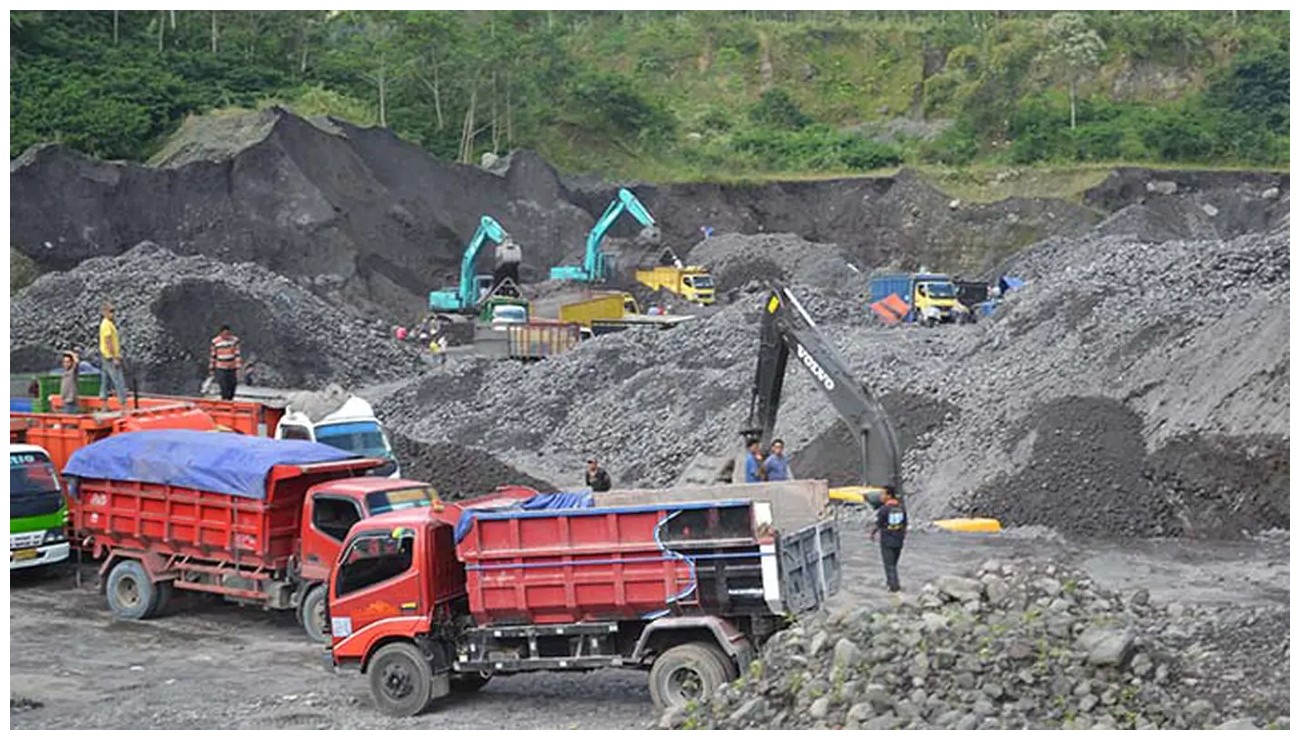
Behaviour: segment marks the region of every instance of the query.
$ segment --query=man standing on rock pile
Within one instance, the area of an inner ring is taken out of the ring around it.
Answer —
[[[594,458],[587,461],[586,484],[593,492],[603,492],[611,490],[612,486],[610,477],[606,471],[598,465]]]
[[[897,567],[907,530],[907,514],[900,500],[895,497],[892,492],[886,491],[882,504],[876,511],[876,526],[872,534],[872,539],[879,537],[888,590],[894,593],[901,591]]]
[[[110,383],[116,391],[123,411],[127,408],[127,394],[122,364],[122,354],[119,335],[113,319],[115,309],[111,303],[105,302],[101,308],[102,319],[99,329],[99,346],[102,363],[100,399],[107,402]]]
[[[237,384],[237,374],[241,363],[239,338],[233,334],[229,325],[222,325],[217,336],[211,340],[210,364],[209,371],[217,380],[222,400],[234,400]]]

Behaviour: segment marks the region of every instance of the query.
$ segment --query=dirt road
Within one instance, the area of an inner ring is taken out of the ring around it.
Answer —
[[[21,729],[86,728],[249,729],[253,728],[448,729],[594,729],[643,728],[657,719],[641,672],[605,671],[582,675],[539,675],[496,679],[477,695],[442,702],[436,710],[416,719],[394,720],[372,710],[364,680],[353,675],[334,676],[322,666],[321,652],[306,642],[292,616],[244,609],[199,596],[180,599],[164,618],[128,624],[113,621],[94,586],[94,571],[86,566],[82,588],[70,578],[44,578],[15,573],[11,598],[11,707],[13,727]],[[1286,604],[1289,600],[1289,540],[1225,543],[1189,542],[1067,543],[1009,535],[983,536],[917,532],[910,538],[901,567],[905,588],[944,573],[959,572],[990,558],[1055,557],[1086,569],[1102,586],[1119,589],[1148,588],[1153,600],[1191,603]],[[878,557],[857,527],[845,522],[845,586],[831,606],[886,604]]]

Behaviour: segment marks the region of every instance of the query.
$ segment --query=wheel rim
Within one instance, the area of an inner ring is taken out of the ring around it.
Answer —
[[[668,685],[668,694],[679,704],[689,701],[701,699],[704,693],[704,678],[698,669],[693,666],[681,666],[670,672],[667,679]]]
[[[386,697],[395,701],[399,701],[411,695],[414,682],[412,668],[401,658],[389,662],[383,667],[381,686]]]
[[[140,599],[139,588],[137,582],[132,578],[121,578],[116,585],[115,592],[119,603],[128,608],[133,608],[138,605]]]

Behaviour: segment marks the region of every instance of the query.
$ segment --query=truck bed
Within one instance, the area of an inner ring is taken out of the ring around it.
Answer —
[[[642,620],[669,614],[771,615],[796,612],[817,607],[838,589],[838,530],[834,522],[822,521],[786,533],[774,529],[770,503],[734,500],[646,503],[637,505],[531,510],[476,511],[456,550],[466,569],[470,609],[478,625],[563,624],[590,621]]]
[[[69,462],[71,527],[79,540],[90,539],[98,556],[113,548],[138,551],[165,558],[190,558],[271,570],[283,568],[296,549],[304,497],[309,487],[324,481],[359,474],[375,463],[314,443],[272,440],[208,433],[171,431],[129,433],[112,437],[78,451]],[[251,489],[260,482],[261,492]]]

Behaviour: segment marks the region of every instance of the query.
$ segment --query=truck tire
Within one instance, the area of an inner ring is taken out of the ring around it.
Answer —
[[[331,634],[327,609],[327,594],[324,585],[318,585],[311,588],[302,599],[298,609],[298,618],[310,640],[319,644],[324,644],[330,642]]]
[[[430,663],[414,644],[406,642],[398,642],[385,645],[378,650],[368,667],[372,699],[377,709],[387,715],[395,717],[411,717],[423,712],[431,701],[433,671]]]
[[[117,563],[110,572],[106,585],[106,597],[109,608],[115,618],[122,620],[139,620],[148,618],[156,611],[160,598],[159,589],[151,580],[142,564],[134,560],[127,559]]]
[[[475,672],[471,673],[453,673],[450,678],[451,690],[457,693],[471,693],[479,691],[490,681],[492,674],[481,672]]]
[[[158,594],[157,602],[152,609],[146,616],[150,618],[162,615],[166,610],[174,593],[174,584],[170,581],[161,581],[154,584]]]
[[[711,695],[728,680],[727,658],[714,646],[701,642],[693,642],[673,647],[661,654],[653,663],[649,677],[649,687],[653,701],[659,709],[664,710],[680,707],[691,701],[698,701]]]

